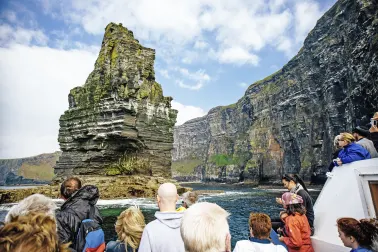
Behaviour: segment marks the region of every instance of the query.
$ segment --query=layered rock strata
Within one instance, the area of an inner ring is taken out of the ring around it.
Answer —
[[[173,141],[173,127],[176,121],[177,111],[170,108],[172,97],[164,97],[161,86],[155,80],[154,66],[155,50],[144,47],[134,38],[133,33],[121,25],[110,23],[106,28],[100,52],[94,68],[83,86],[72,89],[68,95],[69,109],[60,117],[59,142],[62,154],[55,167],[55,174],[59,177],[71,175],[92,175],[119,174],[112,168],[121,163],[127,156],[134,155],[147,164],[148,169],[129,171],[133,174],[138,173],[156,176],[171,177],[171,153]]]
[[[174,130],[173,170],[174,177],[181,179],[194,179],[222,181],[278,181],[283,173],[298,173],[308,180],[314,180],[326,172],[333,150],[333,138],[341,132],[349,131],[358,124],[366,124],[378,107],[378,3],[374,0],[340,0],[319,19],[314,29],[310,32],[298,54],[281,69],[270,76],[249,86],[245,94],[237,103],[212,109],[206,116],[189,121]]]

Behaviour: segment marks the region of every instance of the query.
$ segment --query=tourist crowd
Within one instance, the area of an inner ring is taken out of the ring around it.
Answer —
[[[156,220],[152,221],[146,225],[144,217],[140,209],[136,206],[129,207],[119,215],[115,224],[115,230],[118,237],[116,241],[111,241],[105,246],[104,234],[101,228],[102,218],[95,204],[100,196],[97,187],[91,185],[81,186],[81,181],[75,177],[66,179],[61,185],[61,196],[65,201],[59,210],[53,201],[49,198],[39,194],[29,196],[11,208],[5,219],[5,223],[0,229],[0,251],[17,251],[66,252],[70,251],[113,252],[217,252],[221,251],[232,252],[255,251],[280,252],[289,251],[312,252],[311,236],[314,230],[313,224],[314,220],[313,203],[302,180],[297,176],[285,175],[282,179],[283,185],[290,191],[275,200],[285,209],[279,214],[283,225],[277,228],[278,234],[274,231],[270,217],[263,213],[257,213],[251,212],[249,218],[249,239],[238,241],[231,251],[231,239],[228,222],[229,213],[215,203],[197,202],[198,196],[196,192],[187,192],[182,195],[182,206],[176,209],[176,203],[179,198],[175,184],[165,183],[159,186],[156,199],[159,209],[155,214]],[[356,220],[352,218],[342,218],[337,220],[337,225],[340,238],[345,246],[352,248],[354,252],[361,252],[378,251],[378,224],[373,220]]]
[[[159,209],[155,214],[156,219],[146,225],[143,214],[137,206],[131,206],[119,215],[115,224],[117,240],[105,243],[104,233],[101,227],[103,220],[96,205],[99,195],[98,187],[91,185],[82,186],[80,178],[72,177],[62,182],[59,193],[64,202],[59,210],[51,199],[39,194],[29,196],[10,209],[0,230],[0,251],[55,252],[81,251],[90,252],[203,252],[231,252],[231,237],[228,222],[229,213],[217,204],[205,202],[198,202],[197,192],[187,192],[182,195],[182,206],[176,209],[176,204],[179,199],[176,187],[173,183],[163,183],[158,189],[156,198]],[[288,191],[275,201],[284,208],[280,213],[280,220],[273,225],[269,215],[251,212],[249,218],[249,239],[237,241],[233,252],[256,252],[260,251],[275,252],[310,252],[314,251],[310,238],[314,233],[314,216],[313,202],[302,179],[296,175],[284,175],[281,182]],[[359,160],[378,157],[377,149],[378,131],[377,124],[372,123],[370,131],[361,127],[354,129],[352,133],[342,133],[335,138],[335,144],[338,149],[330,168]],[[339,236],[345,246],[351,248],[353,252],[361,252],[378,251],[378,224],[376,220],[358,220],[346,217],[337,220]],[[378,111],[372,121],[378,121]]]
[[[356,161],[373,158],[378,158],[378,112],[376,112],[371,120],[369,129],[362,126],[358,126],[352,130],[352,133],[345,132],[341,133],[335,137],[334,142],[335,151],[333,154],[333,160],[329,167],[329,171],[333,170],[334,166],[338,166]]]

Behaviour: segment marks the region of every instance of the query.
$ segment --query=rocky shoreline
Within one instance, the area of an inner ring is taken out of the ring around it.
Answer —
[[[155,197],[160,184],[167,182],[175,183],[177,187],[179,195],[191,189],[191,188],[181,186],[174,180],[161,177],[142,176],[138,175],[138,176],[95,176],[81,176],[80,179],[82,179],[84,185],[89,184],[98,186],[100,193],[100,199],[114,199],[137,198],[143,197],[148,198]],[[50,185],[38,186],[32,188],[6,189],[0,190],[0,204],[17,202],[33,194],[39,193],[52,198],[59,198],[59,190],[60,184],[56,182]]]

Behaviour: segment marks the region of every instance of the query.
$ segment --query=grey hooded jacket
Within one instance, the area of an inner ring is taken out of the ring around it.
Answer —
[[[149,223],[145,228],[143,232],[138,252],[185,252],[184,245],[180,232],[180,225],[183,212],[159,212],[159,211],[154,214],[157,219]]]
[[[378,158],[378,154],[376,148],[375,150],[374,144],[371,140],[364,138],[363,138],[356,142],[356,143],[360,145],[366,149],[370,154],[371,158]]]

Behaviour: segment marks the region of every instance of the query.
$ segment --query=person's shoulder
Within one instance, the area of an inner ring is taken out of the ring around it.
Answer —
[[[288,251],[284,246],[280,245],[273,245],[278,249],[275,251],[280,252],[287,252]]]
[[[307,191],[303,189],[300,190],[296,193],[303,198],[305,200],[310,197]]]
[[[156,219],[150,222],[145,226],[144,230],[148,230],[146,231],[150,230],[155,229],[153,228],[157,226],[162,223]]]
[[[107,243],[106,247],[106,251],[109,252],[126,252],[125,250],[125,246],[122,245],[124,244],[119,241],[111,241]]]
[[[254,247],[252,242],[248,240],[240,240],[239,242],[238,240],[235,246],[236,247],[240,248],[238,249],[243,248],[250,248]]]

